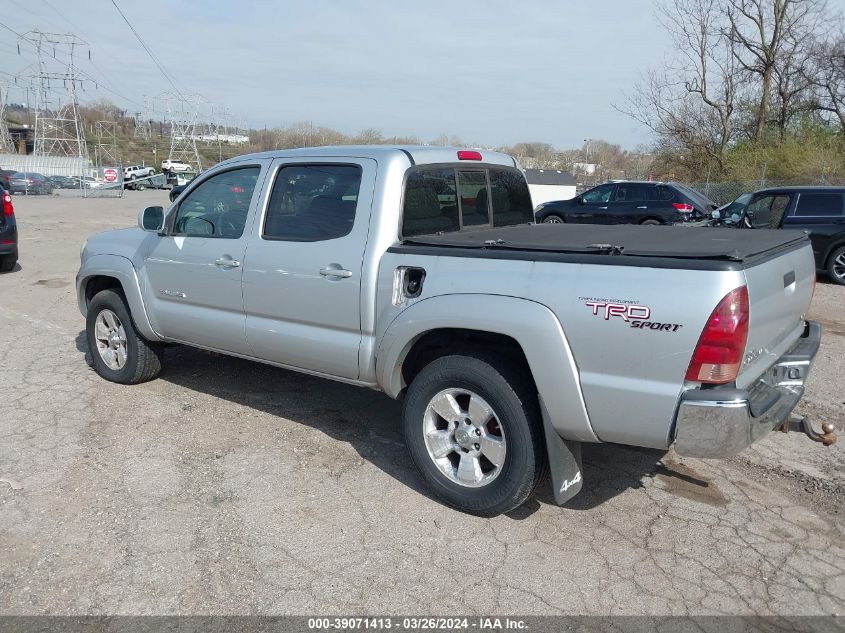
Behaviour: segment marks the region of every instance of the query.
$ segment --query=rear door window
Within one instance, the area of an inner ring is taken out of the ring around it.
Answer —
[[[794,216],[819,217],[842,216],[844,213],[843,195],[839,193],[823,193],[800,193]]]
[[[623,183],[617,185],[614,200],[616,202],[640,202],[648,200],[650,186],[637,183]]]

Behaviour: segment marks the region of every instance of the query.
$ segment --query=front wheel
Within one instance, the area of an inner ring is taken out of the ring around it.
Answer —
[[[93,366],[99,375],[107,380],[123,384],[135,384],[155,378],[160,373],[163,345],[148,341],[140,335],[134,325],[125,302],[122,292],[114,290],[103,290],[93,297],[88,307],[86,322],[86,339]]]
[[[841,285],[845,285],[845,245],[835,250],[830,256],[827,268],[828,275],[833,282]]]
[[[647,219],[643,221],[639,224],[646,226],[660,225],[663,224],[659,221],[655,219]]]
[[[462,511],[481,516],[492,516],[515,509],[528,499],[544,472],[545,458],[542,424],[536,392],[531,381],[504,359],[462,355],[440,357],[422,369],[408,388],[403,408],[403,426],[405,441],[414,463],[435,494],[448,504]]]
[[[557,215],[548,215],[543,221],[543,223],[554,224],[560,224],[564,223],[562,218]]]

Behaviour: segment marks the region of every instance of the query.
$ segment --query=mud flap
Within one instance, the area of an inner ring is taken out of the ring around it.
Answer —
[[[541,397],[540,402],[550,470],[555,501],[558,505],[562,505],[575,496],[581,490],[583,482],[581,452],[581,442],[563,440],[554,428]]]

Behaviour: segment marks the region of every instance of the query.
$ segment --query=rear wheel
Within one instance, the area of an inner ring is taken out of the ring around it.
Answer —
[[[420,371],[408,389],[403,408],[403,427],[406,445],[416,466],[435,494],[448,504],[462,511],[482,516],[493,516],[517,508],[530,496],[544,472],[545,457],[541,418],[535,389],[524,373],[503,358],[468,355],[454,355],[436,359]]]
[[[95,369],[99,375],[107,380],[123,384],[134,384],[151,380],[160,373],[163,345],[145,340],[136,329],[130,315],[122,292],[110,289],[99,292],[91,301],[88,307],[86,322],[86,336],[90,355]]]
[[[830,278],[833,282],[841,285],[845,285],[845,246],[842,246],[834,251],[831,255],[828,262],[827,271]]]
[[[646,219],[639,224],[644,225],[660,225],[663,224],[659,221],[655,219]]]
[[[144,183],[142,182],[136,183],[135,190],[140,191],[146,190],[145,189],[146,187]]]
[[[554,224],[559,224],[564,223],[563,219],[557,215],[548,215],[543,221],[543,223]]]

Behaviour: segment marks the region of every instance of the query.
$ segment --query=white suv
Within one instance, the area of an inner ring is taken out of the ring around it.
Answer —
[[[140,178],[151,176],[155,174],[155,168],[137,165],[129,166],[124,168],[124,180],[133,180]]]
[[[186,172],[192,169],[191,165],[183,162],[169,159],[163,160],[161,166],[163,171],[178,172]]]

